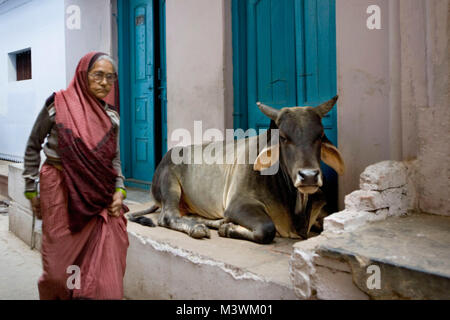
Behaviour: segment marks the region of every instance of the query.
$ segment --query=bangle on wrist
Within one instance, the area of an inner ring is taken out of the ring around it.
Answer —
[[[125,189],[117,187],[115,190],[116,192],[119,191],[123,194],[125,200],[127,196],[127,193]]]
[[[37,195],[37,191],[27,191],[25,192],[24,193],[25,197],[30,200],[36,197]]]

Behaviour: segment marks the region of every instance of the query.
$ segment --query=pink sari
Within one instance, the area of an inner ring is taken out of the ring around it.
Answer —
[[[61,158],[62,170],[47,164],[42,167],[40,179],[41,193],[40,199],[43,224],[42,253],[43,273],[38,283],[40,299],[123,299],[123,279],[125,271],[127,247],[128,249],[127,221],[123,214],[129,209],[124,206],[119,217],[108,216],[107,207],[111,204],[117,174],[112,165],[116,149],[116,135],[109,118],[99,101],[87,92],[87,73],[90,63],[101,53],[91,52],[81,59],[73,79],[68,88],[55,94],[56,124],[58,131],[58,152]],[[105,99],[109,104],[108,97],[118,97],[118,89],[115,85],[109,96]]]
[[[67,190],[62,172],[53,166],[45,164],[41,170],[41,211],[43,216],[42,233],[42,251],[43,273],[38,283],[40,299],[123,299],[123,278],[125,273],[127,249],[129,245],[127,231],[127,221],[123,214],[116,218],[108,215],[106,208],[98,215],[92,218],[80,232],[72,233],[69,229],[69,219],[67,201]],[[69,278],[75,274],[70,265],[80,269],[79,278],[79,288],[75,287],[76,281]]]

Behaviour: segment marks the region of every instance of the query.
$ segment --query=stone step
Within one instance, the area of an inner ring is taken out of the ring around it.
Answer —
[[[347,232],[323,242],[317,246],[316,253],[322,257],[345,261],[350,265],[353,276],[353,280],[357,287],[373,299],[450,299],[450,217],[421,214],[414,214],[408,216],[391,218],[387,220],[371,223],[351,232]]]
[[[127,257],[127,269],[124,281],[125,289],[125,297],[133,299],[228,299],[297,299],[289,274],[289,261],[292,250],[292,246],[297,240],[276,238],[275,243],[268,245],[261,245],[247,241],[223,238],[219,237],[217,231],[211,230],[211,238],[200,240],[194,239],[183,233],[160,227],[150,228],[128,221],[128,230],[130,245]],[[131,212],[140,210],[152,203],[130,206]],[[147,216],[155,220],[155,213]]]
[[[0,160],[0,199],[4,198],[8,198],[8,165],[13,163],[13,162],[2,160]]]

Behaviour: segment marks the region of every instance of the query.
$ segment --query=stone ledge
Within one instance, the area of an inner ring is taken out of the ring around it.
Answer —
[[[3,198],[8,198],[8,165],[14,163],[9,161],[0,160],[0,197]]]
[[[355,231],[346,233],[324,242],[317,248],[316,254],[326,258],[344,260],[351,266],[354,281],[358,288],[374,299],[450,299],[450,232],[450,218],[423,214],[415,214],[410,216],[400,217],[394,217],[384,221],[375,222],[362,227]],[[371,265],[377,265],[380,270],[380,288],[369,289],[367,283],[370,274],[367,267]]]
[[[31,246],[31,242],[32,214],[31,209],[23,206],[21,204],[11,200],[8,210],[9,220],[9,230],[13,233],[23,241],[29,246]],[[42,221],[37,219],[35,221],[34,235],[35,247],[40,252],[41,244],[41,231]]]
[[[21,204],[22,206],[31,210],[30,202],[24,195],[25,186],[25,182],[22,175],[23,169],[23,163],[13,163],[8,166],[9,171],[8,176],[9,177],[8,182],[8,194],[10,198],[16,202]]]
[[[130,245],[127,258],[127,269],[125,277],[125,297],[133,299],[253,299],[257,300],[272,299],[297,299],[289,275],[289,261],[292,250],[292,245],[298,240],[276,238],[275,243],[268,245],[261,245],[247,241],[223,238],[219,237],[215,230],[211,230],[211,239],[196,240],[183,233],[160,227],[153,228],[145,227],[129,221],[128,226]]]
[[[336,257],[329,257],[320,254],[319,249],[322,245],[332,241],[338,235],[324,232],[319,236],[303,241],[296,243],[290,261],[290,276],[295,288],[295,292],[300,299],[342,300],[365,300],[369,297],[353,283],[353,277],[350,266],[346,261]]]
[[[295,244],[290,263],[290,271],[296,294],[303,299],[450,299],[450,225],[450,218],[425,214],[415,214],[408,216],[394,217],[362,226],[355,230],[339,234],[325,231],[320,236]],[[379,270],[379,287],[373,285],[374,278],[370,278],[374,273],[374,268]]]
[[[8,197],[8,176],[0,175],[0,197]]]
[[[32,244],[31,243],[31,237],[32,217],[28,208],[24,207],[20,204],[14,201],[11,201],[8,212],[9,218],[9,231],[13,232],[13,233],[28,245]]]

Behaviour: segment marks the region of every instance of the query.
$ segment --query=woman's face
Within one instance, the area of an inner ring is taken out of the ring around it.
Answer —
[[[88,73],[88,89],[90,93],[98,99],[102,99],[108,95],[115,80],[115,73],[113,65],[107,60],[100,60],[96,61]]]

